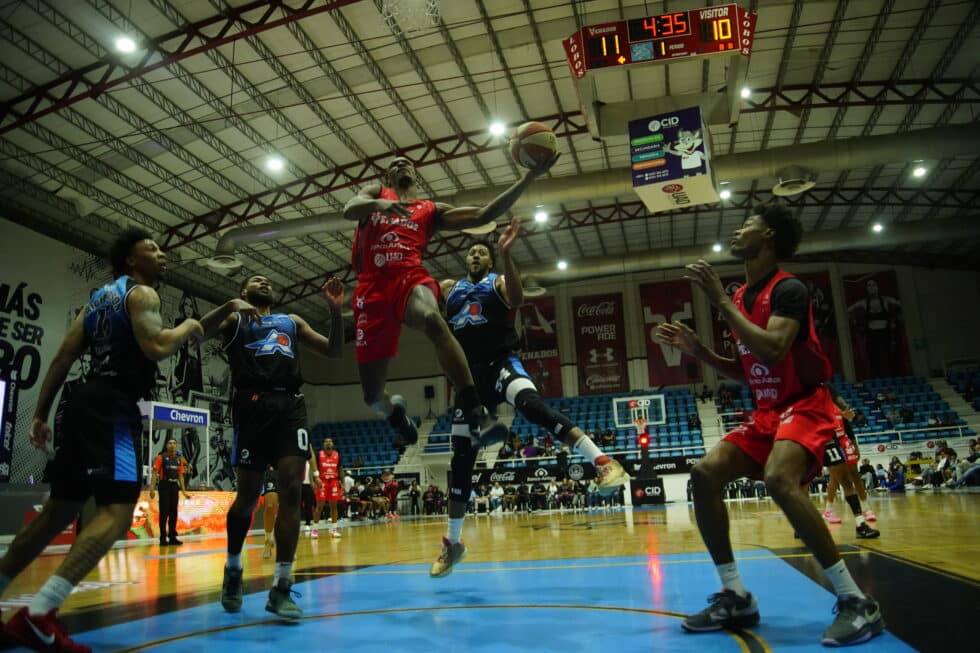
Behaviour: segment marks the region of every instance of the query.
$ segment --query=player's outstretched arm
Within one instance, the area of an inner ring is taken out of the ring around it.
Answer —
[[[173,329],[163,329],[159,296],[153,288],[140,285],[131,291],[127,299],[127,307],[134,335],[141,350],[151,360],[158,361],[173,355],[185,342],[193,337],[201,339],[204,333],[200,323],[193,319],[187,319]]]
[[[484,225],[504,215],[513,205],[534,179],[550,170],[559,158],[561,154],[556,153],[554,157],[537,168],[527,170],[522,178],[484,207],[454,207],[447,204],[437,203],[437,216],[436,229],[458,230]]]
[[[204,334],[202,339],[209,339],[232,324],[236,313],[240,314],[242,320],[261,322],[261,316],[256,308],[242,299],[232,299],[206,314],[199,320]]]
[[[497,244],[498,258],[500,259],[504,275],[497,277],[498,290],[511,307],[516,307],[522,305],[524,301],[524,290],[521,276],[513,260],[510,255],[510,251],[520,232],[521,226],[519,218],[513,217],[510,223],[498,240]]]
[[[44,377],[41,387],[31,429],[31,440],[35,447],[45,450],[47,442],[51,435],[51,431],[47,424],[54,398],[67,377],[71,367],[84,351],[84,323],[85,311],[81,310],[70,326]]]
[[[373,183],[365,186],[350,200],[345,204],[343,215],[345,219],[361,223],[366,220],[375,212],[392,213],[404,218],[411,215],[409,208],[414,202],[405,201],[380,199],[382,186],[378,183]]]
[[[696,263],[685,266],[690,274],[684,277],[702,289],[715,307],[719,310],[741,342],[754,356],[767,365],[778,362],[786,356],[796,339],[801,323],[796,319],[775,315],[771,316],[765,328],[757,326],[735,306],[725,291],[717,273],[708,262],[702,259]]]
[[[704,346],[695,332],[682,322],[676,321],[672,323],[666,323],[658,325],[654,333],[654,339],[662,344],[675,347],[709,365],[725,376],[740,383],[745,383],[744,371],[739,360],[721,356],[712,350]]]

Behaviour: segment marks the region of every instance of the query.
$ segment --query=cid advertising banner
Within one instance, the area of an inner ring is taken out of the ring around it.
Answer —
[[[586,395],[625,392],[629,390],[625,340],[622,293],[573,297],[574,330],[580,395]]]
[[[563,395],[554,298],[550,297],[527,298],[524,304],[516,310],[515,326],[520,342],[521,358],[527,371],[533,378],[541,395],[547,397],[559,397]]]
[[[678,349],[658,343],[653,336],[658,325],[667,322],[681,321],[693,330],[697,331],[693,310],[693,296],[690,282],[683,280],[648,283],[639,285],[640,300],[643,316],[643,327],[647,356],[649,386],[680,385],[702,381],[701,367],[694,358],[684,354]]]

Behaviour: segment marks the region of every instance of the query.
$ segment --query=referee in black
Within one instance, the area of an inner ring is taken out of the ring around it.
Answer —
[[[154,459],[152,476],[150,483],[150,500],[154,498],[154,488],[159,489],[160,496],[159,505],[159,525],[160,545],[182,545],[181,541],[177,539],[178,488],[186,499],[190,498],[186,490],[184,478],[186,461],[177,449],[177,442],[175,438],[169,438],[165,444],[164,450]]]

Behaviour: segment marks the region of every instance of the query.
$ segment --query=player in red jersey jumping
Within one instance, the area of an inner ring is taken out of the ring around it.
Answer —
[[[352,265],[359,275],[353,297],[356,337],[356,354],[364,401],[369,407],[386,416],[403,444],[414,444],[418,438],[417,428],[408,416],[405,399],[398,395],[389,397],[385,389],[388,361],[396,356],[402,322],[423,332],[433,344],[441,367],[457,391],[453,416],[454,432],[470,435],[484,445],[506,437],[507,427],[495,422],[486,425],[479,397],[463,351],[449,329],[439,309],[439,286],[422,265],[423,252],[433,233],[441,229],[458,230],[484,225],[505,214],[535,178],[547,172],[559,158],[557,154],[545,164],[526,171],[522,178],[484,207],[457,207],[418,198],[417,173],[410,159],[397,156],[389,165],[382,184],[374,183],[363,188],[345,206],[344,217],[357,223],[352,249]]]
[[[749,385],[757,407],[747,422],[726,435],[691,471],[693,500],[698,528],[718,570],[724,589],[709,598],[709,608],[684,620],[683,628],[692,633],[755,625],[760,620],[756,599],[746,591],[735,563],[729,533],[728,516],[722,498],[724,486],[740,477],[764,478],[768,491],[824,570],[837,595],[836,618],[823,634],[823,644],[837,646],[863,642],[884,631],[884,623],[877,602],[859,589],[849,573],[819,512],[798,487],[819,472],[825,448],[841,427],[840,414],[826,386],[832,371],[814,329],[806,285],[776,265],[794,254],[802,237],[802,226],[784,206],[761,206],[736,230],[731,241],[731,253],[745,263],[746,283],[729,299],[716,272],[703,260],[687,266],[689,280],[701,288],[726,320],[736,338],[740,360],[723,357],[703,345],[693,331],[681,322],[659,325],[655,338],[698,358],[726,376]]]

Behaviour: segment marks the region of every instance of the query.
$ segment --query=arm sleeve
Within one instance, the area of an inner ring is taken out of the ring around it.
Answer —
[[[809,329],[809,313],[810,299],[806,286],[796,278],[788,278],[781,281],[773,288],[771,296],[771,315],[777,315],[782,317],[796,320],[800,325],[797,337],[797,342],[807,340]]]

